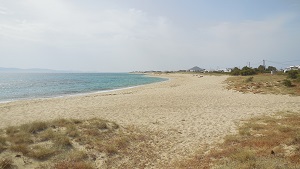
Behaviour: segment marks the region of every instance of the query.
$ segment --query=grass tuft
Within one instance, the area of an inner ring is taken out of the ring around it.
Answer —
[[[76,126],[74,125],[76,124],[68,124],[66,127],[66,134],[69,136],[74,138],[75,137],[79,136],[79,133]]]
[[[21,132],[17,133],[13,136],[8,137],[8,139],[11,143],[18,144],[29,144],[33,143],[33,141],[30,134],[28,133]]]
[[[12,159],[6,158],[2,159],[0,159],[0,169],[12,169],[13,167],[13,163]]]
[[[0,135],[0,153],[4,151],[5,149],[6,151],[7,141],[5,137],[1,137]]]
[[[247,83],[252,82],[254,77],[250,77],[246,78],[245,82]]]
[[[7,145],[6,141],[7,141],[5,137],[0,136],[0,145]]]
[[[231,160],[237,161],[241,163],[245,163],[250,161],[254,161],[254,163],[256,159],[256,155],[255,152],[247,149],[241,149],[243,150],[239,150],[231,154],[230,157],[233,159]]]
[[[51,123],[53,127],[64,127],[68,125],[69,124],[71,124],[75,121],[73,120],[61,119],[57,119],[51,122]]]
[[[71,161],[79,162],[85,160],[89,159],[88,158],[88,157],[87,153],[86,153],[82,151],[73,151],[68,155],[68,159]]]
[[[95,128],[102,130],[108,129],[107,123],[104,121],[96,121],[92,123],[92,126],[95,126]]]
[[[91,169],[95,168],[89,163],[85,162],[80,162],[66,161],[62,161],[60,162],[59,162],[54,165],[54,169],[72,169],[70,168],[75,169]]]
[[[48,148],[40,146],[36,146],[32,148],[28,154],[28,156],[39,160],[45,160],[56,154],[57,150],[52,148]]]
[[[14,135],[16,133],[20,131],[17,129],[17,127],[10,126],[6,128],[6,134],[10,136]]]
[[[12,145],[10,146],[10,150],[17,152],[21,152],[23,155],[27,155],[29,152],[28,145],[23,144],[19,144],[17,145]]]
[[[72,147],[72,144],[70,140],[67,136],[60,134],[59,134],[55,136],[53,141],[54,145],[54,147],[62,149],[67,149]]]
[[[48,126],[46,122],[31,122],[33,123],[24,124],[20,126],[20,129],[25,132],[32,133],[30,134],[34,134],[36,133],[44,130],[48,128]]]
[[[55,133],[52,129],[48,128],[48,129],[44,131],[39,134],[39,137],[41,141],[46,141],[54,139],[55,135]]]

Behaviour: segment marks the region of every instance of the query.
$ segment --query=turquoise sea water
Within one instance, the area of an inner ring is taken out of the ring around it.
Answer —
[[[117,89],[158,82],[166,80],[167,79],[149,77],[139,74],[115,73],[44,73],[0,73],[0,102],[18,100],[23,99],[46,98],[60,96],[94,92]]]

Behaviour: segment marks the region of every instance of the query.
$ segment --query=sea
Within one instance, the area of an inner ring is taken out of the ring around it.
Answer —
[[[0,102],[8,102],[18,100],[56,97],[73,95],[91,93],[107,91],[131,87],[143,85],[152,83],[161,82],[168,79],[162,78],[152,77],[146,76],[142,74],[118,73],[0,73]]]

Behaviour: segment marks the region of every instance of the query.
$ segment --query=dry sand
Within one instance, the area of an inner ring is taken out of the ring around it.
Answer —
[[[277,95],[245,94],[225,89],[224,81],[228,76],[207,76],[201,77],[189,74],[170,74],[161,76],[170,78],[170,81],[147,85],[140,87],[105,93],[91,94],[87,95],[49,99],[42,99],[26,101],[19,101],[0,104],[0,114],[1,120],[0,127],[4,127],[12,125],[17,125],[31,121],[38,120],[47,120],[59,118],[89,118],[96,117],[114,121],[124,126],[130,125],[134,125],[142,129],[162,132],[164,134],[163,139],[158,140],[157,144],[161,147],[161,155],[160,162],[180,159],[192,154],[204,144],[213,144],[222,140],[225,135],[235,132],[236,127],[236,123],[243,119],[263,114],[268,114],[280,111],[300,111],[300,97],[296,97]]]

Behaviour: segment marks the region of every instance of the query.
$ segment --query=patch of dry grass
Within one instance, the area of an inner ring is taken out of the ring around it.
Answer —
[[[88,154],[86,152],[82,151],[75,151],[77,150],[71,152],[68,154],[68,158],[69,162],[70,160],[78,162],[83,160],[87,160],[88,158]]]
[[[244,93],[248,93],[250,92],[254,93],[271,94],[284,94],[300,96],[300,82],[296,80],[292,80],[292,87],[288,87],[283,84],[283,82],[286,78],[286,76],[284,75],[277,75],[263,74],[259,74],[252,77],[243,76],[239,76],[229,77],[226,81],[227,85],[228,84],[227,88],[230,89],[236,90]]]
[[[13,167],[13,161],[11,159],[7,158],[2,158],[4,159],[0,159],[0,169],[12,169]]]
[[[5,150],[7,145],[6,140],[6,138],[1,136],[0,137],[0,153]]]
[[[55,133],[52,129],[51,130],[50,128],[42,132],[38,135],[38,138],[41,139],[39,140],[43,142],[44,141],[53,140],[56,134]]]
[[[23,132],[19,132],[17,133],[16,133],[12,136],[10,136],[6,139],[10,142],[14,144],[29,144],[33,143],[33,140],[30,134],[28,133]]]
[[[86,162],[68,161],[62,161],[60,162],[59,162],[54,165],[54,169],[92,169],[94,168],[92,164]]]
[[[14,151],[15,152],[19,152],[23,154],[24,155],[28,155],[29,151],[28,145],[22,144],[16,144],[18,145],[13,144],[10,146],[10,150]]]
[[[300,168],[300,117],[300,113],[292,113],[287,112],[283,113],[279,113],[271,117],[267,116],[251,119],[243,123],[239,128],[239,134],[225,137],[224,142],[213,149],[197,154],[193,157],[185,161],[176,162],[173,168],[218,168],[222,169],[237,168],[288,168]]]
[[[125,166],[131,168],[136,166],[139,162],[140,158],[145,158],[144,161],[154,160],[156,159],[153,146],[149,141],[150,140],[149,133],[145,134],[135,128],[121,128],[117,123],[95,118],[88,120],[66,119],[59,119],[47,122],[40,122],[36,121],[18,126],[12,126],[4,129],[0,129],[0,159],[4,157],[4,153],[12,159],[11,163],[14,163],[15,155],[17,153],[19,157],[24,156],[29,159],[30,162],[25,164],[27,168],[31,167],[32,161],[42,168],[55,168],[59,169],[70,168],[80,169],[87,168],[101,168],[100,163],[95,160],[105,161],[104,164],[109,168],[115,168],[118,166]],[[147,150],[143,157],[139,156],[140,155],[134,152],[137,150]],[[99,155],[103,155],[100,159]]]
[[[7,127],[5,131],[6,131],[6,134],[11,136],[18,132],[18,128],[16,127],[10,126],[8,127]]]
[[[72,147],[72,144],[70,138],[68,136],[61,134],[56,134],[53,140],[53,147],[60,149],[67,149]]]
[[[57,153],[57,150],[51,147],[47,148],[49,147],[38,146],[34,146],[34,148],[33,146],[28,154],[29,157],[31,157],[35,159],[41,160],[45,160],[49,158]]]
[[[36,122],[38,121],[35,122],[24,124],[19,127],[21,131],[28,132],[26,133],[36,134],[36,133],[44,130],[48,128],[48,124],[45,122]]]

